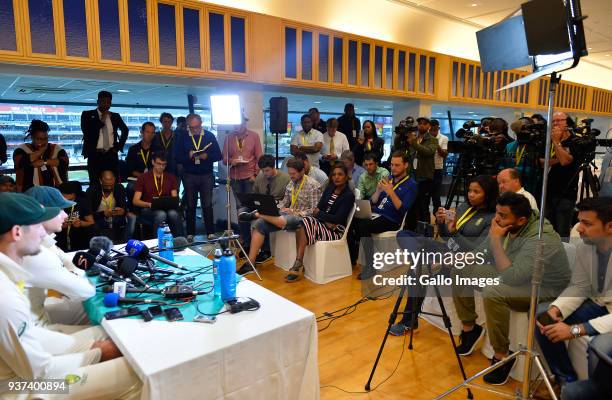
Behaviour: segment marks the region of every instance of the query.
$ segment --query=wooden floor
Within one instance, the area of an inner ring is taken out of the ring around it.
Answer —
[[[346,393],[329,385],[336,386],[348,392],[363,392],[388,322],[389,315],[396,298],[395,296],[386,300],[368,301],[359,305],[355,312],[333,322],[329,328],[318,333],[318,356],[322,399],[431,399],[462,381],[459,369],[448,334],[421,319],[415,335],[413,351],[407,349],[408,336],[406,337],[405,350],[398,368],[391,378],[370,393]],[[291,285],[284,282],[284,271],[270,262],[258,268],[264,280],[260,281],[252,273],[248,278],[311,311],[317,316],[351,305],[362,297],[360,281],[356,279],[357,270],[352,276],[324,285],[318,285],[305,279]],[[389,336],[383,355],[372,384],[373,388],[387,378],[398,363],[404,344],[404,338]],[[484,368],[490,364],[478,347],[472,355],[463,359],[468,377]],[[501,397],[485,391],[474,391],[474,399],[496,399]],[[511,379],[506,385],[495,387],[512,393],[521,384]],[[448,397],[450,399],[465,399],[467,392],[463,389]],[[320,330],[328,323],[320,323]]]

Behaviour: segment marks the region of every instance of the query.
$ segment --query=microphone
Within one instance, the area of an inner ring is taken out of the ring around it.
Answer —
[[[131,280],[148,289],[149,287],[139,276],[134,273],[138,266],[138,260],[132,257],[126,256],[119,260],[117,267],[119,272],[122,276],[129,277]]]
[[[134,239],[130,239],[127,243],[125,249],[130,256],[145,260],[150,258],[161,262],[176,268],[185,270],[185,268],[180,266],[176,263],[151,253],[148,247],[142,242]]]
[[[108,293],[104,295],[103,303],[105,307],[116,307],[123,304],[159,304],[164,305],[168,303],[160,300],[156,300],[143,298],[124,298],[120,297],[118,293]]]
[[[90,240],[89,245],[89,249],[90,253],[95,255],[101,258],[96,260],[99,263],[102,259],[102,263],[107,262],[110,257],[111,252],[113,248],[113,244],[112,240],[105,236],[95,236]]]
[[[78,268],[92,274],[88,271],[98,270],[96,271],[102,271],[116,279],[124,281],[116,272],[116,271],[109,267],[101,264],[97,262],[95,256],[87,252],[79,251],[73,257],[72,261],[74,265]]]
[[[126,289],[126,293],[142,293],[159,294],[163,293],[163,289],[153,288],[148,289],[144,289],[133,287],[127,287]],[[103,288],[103,292],[106,293],[113,293],[114,291],[114,287],[110,285]]]

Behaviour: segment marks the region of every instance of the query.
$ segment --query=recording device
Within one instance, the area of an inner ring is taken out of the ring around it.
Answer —
[[[115,279],[123,281],[123,278],[120,277],[114,269],[96,262],[96,257],[88,252],[79,251],[73,256],[72,263],[78,268],[85,271],[87,276],[94,276],[100,274],[101,271],[108,275]]]
[[[581,120],[579,125],[569,130],[573,133],[572,142],[578,154],[579,163],[591,162],[594,158],[596,149],[598,145],[606,145],[608,141],[596,139],[601,133],[600,129],[592,128],[593,119],[590,118]]]
[[[168,322],[172,322],[180,320],[183,320],[183,316],[179,309],[175,307],[171,307],[173,308],[168,308],[163,310],[164,313]]]
[[[144,289],[138,288],[127,288],[126,293],[139,293],[162,294],[166,299],[181,300],[208,293],[208,291],[201,291],[195,290],[193,286],[190,285],[174,284],[161,289],[155,288]],[[113,290],[112,286],[108,286],[103,289],[103,292],[111,294]]]
[[[112,251],[113,247],[113,243],[111,239],[105,236],[96,236],[91,238],[89,244],[89,253],[96,255],[96,261],[102,264],[106,264],[110,260],[111,256],[110,255]]]
[[[110,308],[119,306],[125,304],[166,304],[166,302],[159,300],[155,300],[151,299],[134,297],[135,298],[128,298],[122,297],[117,293],[108,293],[104,295],[103,302],[104,306]]]
[[[129,307],[131,308],[126,308],[114,311],[110,311],[104,314],[105,318],[108,320],[110,320],[122,318],[139,315],[141,310],[137,307]]]
[[[134,239],[130,239],[127,243],[125,249],[128,254],[133,257],[143,260],[153,259],[161,262],[176,268],[185,270],[185,268],[180,266],[176,263],[161,257],[155,254],[151,253],[148,247],[142,242]]]
[[[161,306],[159,305],[154,305],[156,306],[152,306],[145,310],[141,310],[141,314],[145,322],[148,322],[152,320],[157,316],[163,315],[163,311]]]
[[[394,134],[397,136],[403,137],[410,133],[418,131],[418,126],[413,117],[409,116],[404,119],[400,121],[397,126],[394,127]]]
[[[228,309],[232,315],[233,314],[238,313],[244,311],[254,311],[259,309],[260,305],[257,301],[253,299],[249,299],[248,301],[244,302],[239,301],[234,299],[235,300],[227,301]]]
[[[546,143],[546,135],[547,125],[542,121],[534,122],[534,120],[527,117],[523,117],[516,121],[519,128],[516,132],[517,140],[518,144],[522,145],[525,144],[530,146],[540,151],[544,150]]]
[[[196,315],[193,320],[193,322],[205,323],[212,324],[213,324],[217,321],[216,316],[206,315]]]
[[[482,174],[494,175],[497,171],[497,166],[502,159],[505,153],[505,141],[499,142],[495,139],[502,134],[495,132],[489,137],[489,127],[495,118],[488,117],[482,119],[480,123],[472,120],[467,121],[454,135],[463,141],[455,148],[461,155],[458,164],[460,175],[470,176],[474,176]],[[479,130],[474,131],[475,127]]]
[[[135,283],[148,289],[149,285],[144,282],[139,276],[135,274],[136,269],[137,269],[139,264],[136,258],[126,256],[118,260],[117,266],[117,270],[120,275],[131,279]]]
[[[536,317],[538,322],[542,325],[545,326],[553,324],[557,323],[556,322],[550,315],[547,311],[544,311]]]

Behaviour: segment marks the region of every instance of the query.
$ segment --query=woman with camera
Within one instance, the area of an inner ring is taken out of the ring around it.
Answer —
[[[356,163],[361,166],[363,162],[363,158],[366,152],[370,152],[374,154],[378,165],[380,165],[384,152],[384,139],[380,138],[375,125],[373,121],[369,120],[365,120],[362,126],[363,137],[359,137],[357,140],[357,144],[354,151]]]
[[[436,213],[436,220],[441,238],[445,239],[445,243],[434,242],[430,240],[426,240],[428,251],[443,252],[466,252],[471,250],[481,243],[485,238],[495,215],[495,207],[499,192],[497,182],[491,176],[481,175],[472,179],[469,185],[467,197],[468,201],[459,205],[456,210],[447,210],[441,206]],[[393,325],[389,331],[392,335],[399,336],[403,335],[410,330],[418,328],[418,320],[416,315],[412,326],[412,316],[413,300],[417,303],[415,309],[418,315],[427,288],[417,287],[415,296],[408,296],[402,319],[399,323]],[[398,235],[398,243],[405,249],[409,243],[414,243],[414,234],[404,235],[402,231]]]

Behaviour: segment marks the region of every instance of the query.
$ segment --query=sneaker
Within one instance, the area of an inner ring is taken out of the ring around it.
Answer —
[[[493,385],[504,385],[508,380],[511,371],[516,361],[516,358],[511,359],[513,360],[507,362],[501,366],[485,375],[483,378],[486,383]],[[497,364],[502,361],[493,357],[491,361],[491,365]]]
[[[258,211],[253,211],[251,212],[242,212],[238,214],[238,220],[242,222],[250,222],[256,219],[255,214]]]
[[[468,356],[473,352],[476,345],[484,335],[485,329],[479,325],[475,324],[473,329],[468,332],[462,331],[460,335],[460,343],[457,347],[457,353],[461,356]]]
[[[245,261],[239,269],[238,268],[237,274],[244,276],[254,272],[253,267],[247,262],[249,261]]]
[[[407,334],[410,330],[414,330],[418,329],[418,318],[415,322],[414,328],[411,329],[410,325],[409,324],[405,324],[401,322],[395,324],[391,326],[390,330],[389,328],[389,333],[394,336],[403,336]]]
[[[255,261],[257,265],[265,263],[272,259],[271,252],[262,250],[259,253],[257,256]]]

